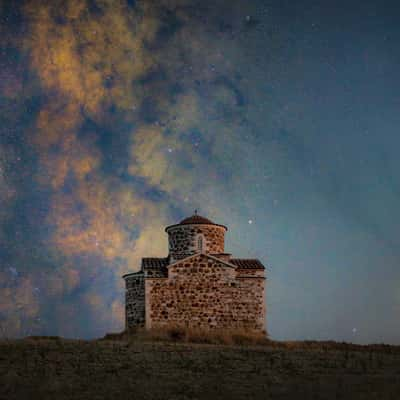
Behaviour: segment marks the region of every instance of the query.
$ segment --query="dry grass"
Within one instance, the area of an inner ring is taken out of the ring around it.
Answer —
[[[169,325],[148,330],[141,328],[137,328],[132,330],[114,334],[108,334],[101,340],[117,340],[163,342],[198,343],[228,345],[268,345],[270,341],[265,333],[251,331],[243,329],[230,329],[190,328],[177,325]]]
[[[310,350],[331,351],[335,350],[344,351],[377,351],[385,353],[391,353],[400,354],[400,346],[389,345],[385,344],[376,344],[362,345],[344,342],[307,340],[305,341],[277,341],[269,339],[266,333],[250,331],[243,329],[220,329],[190,328],[173,325],[149,329],[137,328],[117,333],[107,334],[101,340],[112,340],[134,342],[162,342],[191,343],[241,346],[245,345],[255,345],[268,347],[273,349],[290,350]]]
[[[361,346],[345,343],[309,341],[303,342],[277,342],[248,332],[208,331],[169,327],[150,331],[140,330],[106,335],[102,340],[75,340],[58,337],[33,336],[25,339],[0,341],[0,399],[15,400],[35,399],[50,400],[118,399],[153,400],[173,399],[177,400],[246,399],[309,399],[330,400],[345,399],[398,400],[400,391],[400,346],[377,345]]]
[[[269,342],[266,335],[258,332],[249,331],[244,329],[235,329],[237,330],[222,329],[191,328],[170,325],[162,328],[155,328],[150,330],[145,333],[149,339],[157,341],[171,341],[193,343],[218,344],[227,345],[253,345],[260,344],[264,345]]]

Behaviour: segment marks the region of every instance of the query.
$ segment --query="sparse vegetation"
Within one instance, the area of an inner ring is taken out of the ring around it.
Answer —
[[[299,342],[279,342],[245,332],[187,330],[171,326],[166,328],[148,331],[140,330],[110,334],[101,339],[92,341],[63,339],[59,337],[32,336],[25,339],[0,341],[0,399],[14,400],[21,399],[133,399],[137,400],[236,399],[352,399],[398,400],[400,391],[400,347],[384,345],[361,346],[345,343],[311,341]]]
[[[227,345],[267,345],[272,342],[267,339],[267,335],[263,333],[238,329],[233,330],[224,329],[188,328],[172,324],[159,328],[155,328],[150,330],[146,330],[142,328],[137,328],[128,332],[124,332],[117,334],[107,334],[103,339],[108,340],[150,341],[167,342],[196,343]]]
[[[371,359],[373,352],[400,354],[400,346],[384,344],[377,344],[361,345],[347,342],[325,341],[308,340],[302,341],[278,341],[269,339],[267,333],[254,332],[243,329],[230,330],[226,329],[221,330],[200,328],[196,329],[173,325],[169,325],[162,328],[156,328],[149,330],[142,328],[135,328],[124,332],[106,334],[101,340],[112,340],[134,342],[165,342],[188,343],[197,343],[223,345],[235,345],[239,346],[254,345],[267,347],[271,349],[302,350],[310,349],[314,350],[325,351],[339,350],[344,352],[345,357],[349,357],[350,352],[354,351],[365,352],[369,352]]]

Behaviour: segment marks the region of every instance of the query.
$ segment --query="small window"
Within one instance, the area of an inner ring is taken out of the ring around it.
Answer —
[[[203,238],[204,237],[200,236],[198,238],[198,249],[201,253],[203,250]]]

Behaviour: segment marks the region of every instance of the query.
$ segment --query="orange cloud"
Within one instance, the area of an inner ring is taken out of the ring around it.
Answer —
[[[41,167],[38,177],[40,182],[48,185],[54,190],[48,220],[54,228],[53,243],[67,255],[92,254],[99,255],[109,262],[117,258],[126,260],[135,258],[127,222],[136,223],[142,211],[155,206],[140,199],[133,193],[100,172],[102,157],[96,146],[95,137],[83,140],[79,134],[85,115],[102,120],[104,111],[111,104],[121,109],[136,109],[144,94],[141,86],[132,84],[146,74],[154,64],[154,59],[146,44],[153,40],[159,25],[158,18],[145,3],[142,12],[128,13],[126,3],[121,1],[97,1],[96,5],[102,12],[92,13],[86,1],[69,0],[47,3],[37,6],[36,2],[29,3],[25,8],[31,27],[30,35],[26,37],[25,48],[30,54],[32,66],[36,71],[43,87],[54,99],[43,106],[38,115],[36,133],[33,142],[38,151]],[[74,193],[64,194],[62,190],[68,178],[73,179]]]
[[[186,8],[190,1],[139,2],[134,9],[128,9],[125,0],[99,0],[95,2],[98,12],[93,12],[87,0],[56,0],[49,2],[28,2],[24,10],[31,28],[23,43],[42,90],[44,100],[38,113],[34,133],[30,138],[39,162],[37,179],[50,193],[50,204],[46,222],[50,228],[49,246],[59,255],[60,263],[46,278],[45,296],[58,299],[82,287],[103,268],[111,268],[117,278],[109,293],[120,293],[123,286],[122,273],[140,268],[140,258],[146,255],[162,256],[167,254],[167,240],[162,228],[170,222],[168,202],[182,204],[189,195],[191,208],[202,202],[212,211],[216,207],[204,184],[210,177],[217,177],[216,168],[186,140],[190,131],[198,131],[203,144],[209,146],[220,166],[224,167],[233,153],[232,144],[240,135],[237,125],[238,116],[221,126],[221,116],[235,104],[234,94],[227,86],[221,85],[213,90],[205,102],[195,81],[208,84],[215,80],[216,72],[208,64],[214,64],[228,71],[232,67],[220,51],[220,42],[209,32],[200,32]],[[147,185],[165,193],[168,199],[162,202],[152,201],[121,178],[105,173],[107,158],[99,145],[99,133],[85,126],[88,121],[107,127],[109,135],[122,134],[115,130],[111,121],[132,123],[132,132],[125,142],[130,143],[127,171],[131,176],[144,178]],[[94,282],[90,290],[85,288],[82,301],[105,327],[111,313],[113,324],[123,321],[123,307],[120,300],[99,292]],[[166,10],[172,11],[184,24],[182,29],[163,43],[156,42],[157,33],[163,25]],[[6,299],[0,308],[6,311],[13,329],[20,329],[22,319],[12,320],[14,299],[11,288],[6,288]],[[30,299],[35,303],[25,315],[33,319],[38,312],[38,301],[29,298],[32,288],[28,283],[20,283],[28,295],[22,295],[25,309]],[[0,205],[6,204],[5,192],[14,190],[12,184],[0,171]],[[59,304],[59,311],[70,320],[77,312],[75,304]],[[143,115],[146,103],[151,103],[152,118],[159,124],[150,125]],[[64,321],[59,321],[61,331],[73,334],[74,330]],[[83,256],[90,256],[100,262],[79,263],[75,260]],[[180,93],[171,95],[171,85],[177,83],[185,87]],[[159,70],[164,74],[162,79],[152,79],[152,73]]]
[[[25,47],[31,54],[32,65],[36,70],[44,87],[48,90],[55,90],[93,115],[103,110],[108,105],[112,104],[123,109],[129,109],[138,104],[137,94],[132,88],[132,83],[148,72],[154,63],[152,55],[145,47],[145,43],[152,40],[157,32],[158,20],[150,15],[136,15],[127,12],[126,3],[121,1],[99,1],[95,4],[102,10],[98,14],[91,13],[86,1],[60,1],[60,0],[38,6],[35,2],[29,3],[25,10],[30,19],[32,30],[30,36],[26,38]],[[57,18],[63,18],[65,23],[61,24],[57,23]]]

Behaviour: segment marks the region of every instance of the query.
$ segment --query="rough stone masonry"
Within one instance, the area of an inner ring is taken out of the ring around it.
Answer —
[[[231,258],[231,254],[224,252],[224,244],[226,227],[195,214],[177,224],[169,226],[164,230],[168,233],[169,253],[166,258],[143,258],[140,271],[123,275],[126,283],[126,328],[143,326],[147,329],[169,325],[176,325],[187,327],[242,329],[266,332],[265,277],[265,268],[259,260]]]

